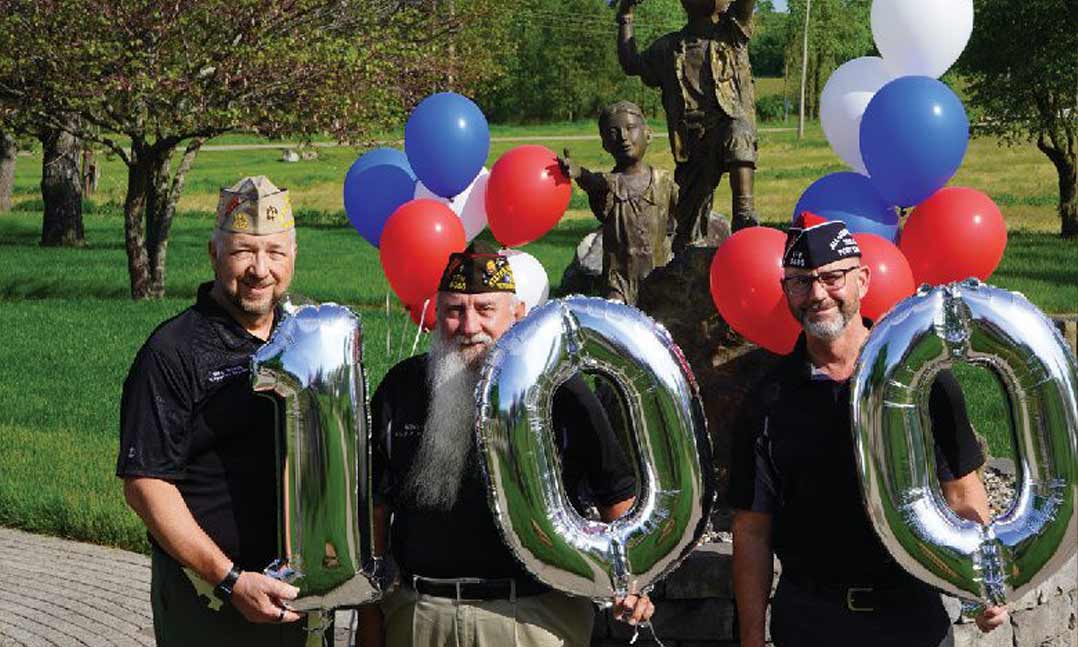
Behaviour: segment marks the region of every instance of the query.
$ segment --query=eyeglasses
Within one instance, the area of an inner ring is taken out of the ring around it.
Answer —
[[[853,267],[812,274],[787,277],[781,280],[785,292],[792,296],[802,296],[808,293],[816,281],[820,282],[826,291],[839,291],[845,286],[847,273],[860,269],[860,265]]]

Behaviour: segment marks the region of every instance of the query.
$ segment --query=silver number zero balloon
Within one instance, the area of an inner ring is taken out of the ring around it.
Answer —
[[[1021,295],[971,280],[942,287],[922,287],[917,294],[900,303],[874,327],[861,353],[853,379],[851,402],[856,459],[868,514],[884,545],[907,571],[937,588],[960,597],[999,604],[1019,597],[1061,568],[1076,551],[1078,528],[1075,512],[1078,468],[1075,358],[1049,320]],[[1017,492],[1009,510],[986,526],[959,518],[947,506],[935,484],[934,461],[926,414],[929,390],[937,372],[958,362],[967,362],[989,369],[999,378],[1009,397],[1016,442]]]
[[[605,602],[628,593],[645,592],[692,551],[706,527],[714,497],[710,441],[701,404],[690,368],[666,330],[635,308],[602,299],[573,297],[546,303],[510,329],[490,351],[477,390],[477,431],[490,502],[505,540],[522,563],[540,580],[559,590]],[[640,478],[633,507],[622,517],[609,524],[587,520],[575,511],[562,483],[550,416],[553,395],[558,386],[579,370],[606,376],[625,398]]]
[[[300,587],[300,595],[290,606],[300,611],[355,606],[380,598],[380,563],[371,552],[373,539],[369,430],[365,376],[362,361],[362,329],[359,317],[341,305],[305,305],[290,309],[268,342],[252,357],[253,389],[278,398],[278,458],[282,469],[278,482],[280,559],[268,568],[266,573]]]

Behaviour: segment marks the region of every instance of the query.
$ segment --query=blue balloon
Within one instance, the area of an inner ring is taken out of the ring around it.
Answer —
[[[439,196],[452,198],[467,188],[476,177],[486,162],[490,147],[490,135],[487,121],[479,107],[469,99],[454,93],[439,93],[426,98],[414,109],[405,126],[405,149],[412,168],[426,187]]]
[[[968,146],[969,122],[962,103],[948,86],[930,77],[908,76],[896,79],[883,86],[869,102],[861,121],[860,142],[862,156],[873,183],[885,198],[903,207],[917,205],[944,186],[960,167]]]
[[[381,147],[370,150],[358,158],[349,169],[349,173],[358,173],[372,166],[386,164],[397,166],[407,170],[409,174],[414,175],[406,155],[399,149],[388,147]]]
[[[368,152],[355,161],[346,174],[343,190],[345,212],[350,222],[360,235],[375,247],[379,246],[381,233],[386,221],[401,205],[413,199],[415,190],[416,178],[403,152],[390,148],[379,148]]]
[[[810,211],[822,217],[825,212],[839,212],[874,221],[886,226],[897,226],[898,216],[895,207],[881,196],[867,176],[852,172],[837,172],[822,177],[809,186],[803,193],[795,207],[791,222],[796,222],[803,211]]]
[[[887,224],[853,214],[839,211],[823,211],[816,214],[829,221],[839,220],[844,222],[851,233],[868,233],[877,235],[893,243],[897,244],[899,229],[896,216],[895,224]]]

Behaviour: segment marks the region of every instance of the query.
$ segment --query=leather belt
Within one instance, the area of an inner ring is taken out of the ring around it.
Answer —
[[[831,600],[845,607],[848,611],[858,613],[879,611],[887,608],[916,606],[916,600],[924,594],[924,590],[908,584],[904,586],[900,583],[888,583],[873,585],[868,584],[855,586],[837,583],[825,583],[783,574],[797,589],[817,597]]]
[[[417,593],[439,597],[461,600],[491,600],[502,599],[515,601],[517,594],[516,581],[510,578],[499,579],[465,578],[439,579],[413,575],[410,580],[406,580]]]

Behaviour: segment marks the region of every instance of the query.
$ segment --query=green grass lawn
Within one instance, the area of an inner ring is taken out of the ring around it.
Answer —
[[[372,386],[378,383],[390,365],[410,353],[415,330],[393,298],[386,314],[387,287],[375,251],[345,224],[340,202],[342,176],[359,151],[345,147],[320,150],[319,160],[285,165],[275,150],[207,151],[200,155],[189,178],[169,246],[168,299],[139,303],[130,302],[120,212],[126,178],[118,160],[104,160],[100,191],[86,202],[86,249],[42,249],[37,246],[40,230],[40,158],[19,157],[16,181],[16,211],[0,215],[0,380],[0,524],[144,550],[142,523],[123,505],[119,481],[112,476],[117,446],[118,402],[122,382],[135,351],[157,324],[190,304],[198,284],[210,276],[206,245],[218,188],[246,174],[263,173],[292,192],[301,227],[295,291],[316,300],[346,303],[363,315],[367,368]],[[1078,244],[1060,242],[1054,211],[1055,171],[1035,148],[1000,148],[995,140],[974,140],[956,183],[980,188],[996,198],[1011,229],[1008,248],[993,284],[1021,291],[1048,313],[1078,310]],[[784,224],[800,192],[821,174],[842,168],[815,126],[803,142],[787,132],[763,132],[756,194],[762,216],[772,224]],[[577,190],[572,210],[553,232],[525,249],[540,259],[555,285],[581,237],[596,226]],[[1007,450],[1005,412],[998,389],[984,373],[967,372],[962,377],[977,427],[989,437],[995,454]],[[564,138],[594,132],[593,124],[556,124],[549,127],[505,129],[523,136],[544,136],[542,143],[559,152],[567,145],[585,166],[602,169],[611,163],[596,141]],[[663,168],[673,168],[665,133],[660,131],[652,142],[648,159]],[[728,212],[729,190],[725,185],[716,194],[716,209]],[[516,143],[495,142],[492,160]]]

